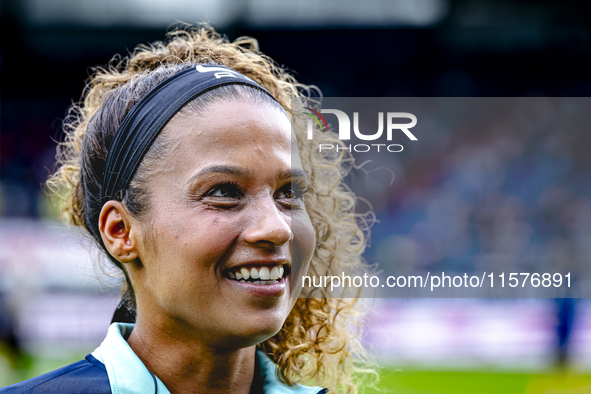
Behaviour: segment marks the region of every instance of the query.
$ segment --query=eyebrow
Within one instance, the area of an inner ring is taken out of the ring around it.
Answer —
[[[279,174],[278,179],[282,180],[292,178],[302,178],[307,180],[308,176],[306,172],[302,169],[290,169],[292,170],[287,170]]]
[[[189,184],[204,175],[210,173],[219,173],[232,175],[242,177],[248,177],[252,175],[252,171],[248,168],[236,166],[215,165],[213,166],[207,167],[192,176],[187,182]],[[308,179],[307,173],[302,169],[292,169],[281,172],[277,177],[278,179],[283,180],[291,178],[301,178]]]

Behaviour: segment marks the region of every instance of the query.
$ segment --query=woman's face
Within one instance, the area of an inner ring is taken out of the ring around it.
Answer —
[[[175,144],[151,179],[149,187],[151,193],[149,219],[141,223],[139,249],[141,268],[130,273],[138,304],[138,321],[167,325],[180,330],[178,335],[192,335],[213,346],[242,347],[259,343],[278,332],[293,306],[292,293],[301,289],[291,289],[290,272],[297,259],[303,270],[307,269],[315,244],[315,235],[301,195],[306,186],[306,180],[291,132],[290,122],[284,113],[268,104],[251,104],[238,101],[213,103],[199,116],[176,115],[166,127],[166,138]]]

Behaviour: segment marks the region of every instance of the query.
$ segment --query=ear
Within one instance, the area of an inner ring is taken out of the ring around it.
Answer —
[[[110,200],[102,208],[99,218],[99,229],[104,244],[106,248],[112,256],[122,263],[128,263],[138,259],[138,254],[136,232],[132,227],[129,215],[120,201]]]

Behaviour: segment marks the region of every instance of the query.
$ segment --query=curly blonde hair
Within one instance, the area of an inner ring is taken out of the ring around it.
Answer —
[[[62,197],[62,214],[67,221],[88,231],[104,250],[95,222],[100,206],[99,196],[106,156],[115,133],[129,110],[156,84],[184,68],[197,64],[222,64],[251,78],[269,91],[295,122],[296,118],[291,112],[292,104],[303,105],[312,89],[301,84],[271,59],[259,52],[257,40],[245,36],[231,43],[208,25],[198,27],[183,27],[168,33],[166,41],[139,46],[127,56],[113,58],[107,67],[95,67],[83,93],[82,103],[72,105],[64,123],[65,139],[57,148],[58,168],[46,183],[51,192]],[[360,331],[364,315],[358,306],[358,294],[348,299],[331,294],[324,288],[303,288],[308,297],[298,299],[280,331],[273,337],[258,345],[277,365],[280,378],[287,383],[314,383],[339,392],[356,392],[371,381],[377,381],[377,374],[361,342]],[[310,275],[336,275],[364,270],[361,256],[367,240],[359,215],[354,212],[356,197],[341,181],[353,162],[343,152],[330,156],[319,155],[306,137],[298,136],[298,146],[304,168],[307,172],[312,186],[305,200],[307,210],[316,232],[317,245],[310,267]],[[145,207],[145,197],[141,187],[146,169],[166,146],[157,139],[138,170],[127,191],[117,197],[132,214],[140,215]],[[314,142],[341,144],[333,130],[315,130]],[[122,266],[107,253],[109,257],[125,274],[124,295],[133,306],[133,288]]]

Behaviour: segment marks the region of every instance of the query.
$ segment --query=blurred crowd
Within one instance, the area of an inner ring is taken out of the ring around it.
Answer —
[[[591,138],[588,132],[590,100],[583,98],[524,98],[503,100],[510,110],[492,120],[483,120],[468,126],[444,120],[422,139],[437,138],[437,150],[417,148],[400,157],[380,156],[372,167],[393,167],[396,177],[391,187],[382,187],[371,184],[383,185],[383,175],[358,176],[354,188],[373,205],[378,221],[372,228],[372,247],[367,250],[370,260],[381,263],[380,268],[393,274],[402,269],[495,272],[571,272],[581,280],[590,273],[591,199],[591,161],[587,151]],[[494,112],[494,99],[475,99],[488,106]],[[454,98],[440,99],[442,105],[453,106]],[[365,195],[364,190],[372,190],[371,195]]]

